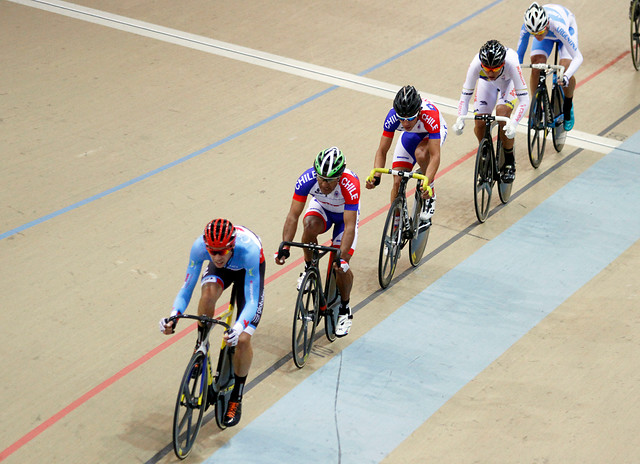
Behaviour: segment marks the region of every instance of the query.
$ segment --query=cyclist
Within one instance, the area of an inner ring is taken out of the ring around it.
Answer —
[[[353,274],[349,264],[356,247],[360,204],[360,183],[356,174],[346,167],[345,157],[339,148],[334,146],[317,153],[313,166],[302,173],[296,182],[292,202],[283,227],[283,241],[292,241],[295,235],[299,218],[306,204],[308,196],[312,197],[303,219],[302,243],[318,243],[317,236],[328,231],[333,225],[332,246],[339,247],[341,251],[340,265],[336,269],[336,279],[341,298],[338,320],[335,331],[337,337],[348,336],[352,323],[353,316],[349,303],[353,280]],[[289,248],[285,246],[280,254],[275,253],[275,262],[281,266],[290,255]],[[312,251],[304,249],[306,267],[311,263]]]
[[[558,43],[560,58],[559,64],[565,67],[562,84],[564,88],[565,99],[563,107],[564,117],[564,130],[569,131],[574,127],[573,97],[576,84],[575,73],[583,62],[583,57],[578,47],[578,27],[573,13],[563,6],[552,4],[540,6],[537,2],[533,2],[524,14],[524,23],[521,28],[517,49],[519,60],[522,65],[531,34],[538,40],[532,44],[531,55],[531,64],[545,63],[552,52],[554,44]],[[539,70],[532,68],[531,79],[531,88],[534,92],[537,87],[539,76]]]
[[[204,233],[195,240],[191,248],[185,281],[174,302],[171,315],[182,314],[189,303],[204,261],[209,261],[208,265],[201,278],[201,295],[198,306],[198,315],[214,316],[216,304],[224,289],[236,284],[236,299],[238,315],[232,329],[225,333],[224,340],[231,346],[236,346],[233,360],[235,371],[235,383],[224,419],[225,426],[235,426],[240,421],[242,398],[244,387],[253,356],[251,338],[260,321],[263,309],[264,294],[265,261],[262,245],[258,236],[246,228],[234,225],[226,219],[219,218],[210,221],[204,229]],[[164,317],[160,322],[160,331],[168,335],[175,332],[174,322],[168,323]]]
[[[421,172],[428,178],[433,195],[430,196],[429,189],[423,188],[422,196],[430,201],[425,201],[420,220],[428,221],[435,212],[436,195],[433,191],[434,179],[440,163],[441,147],[445,141],[447,133],[446,123],[438,108],[430,101],[422,98],[416,89],[410,85],[406,85],[399,90],[394,99],[393,106],[385,118],[381,139],[374,160],[374,168],[384,168],[388,152],[391,146],[396,131],[403,132],[395,148],[392,165],[393,169],[410,171],[417,162]],[[375,174],[372,180],[367,179],[365,188],[372,189],[381,183],[381,174]],[[391,202],[397,195],[401,179],[399,176],[394,176],[394,182],[391,192]]]
[[[453,127],[457,135],[462,134],[465,123],[463,117],[468,113],[468,105],[477,83],[474,114],[491,114],[495,106],[497,116],[511,117],[509,124],[499,123],[502,130],[500,134],[503,146],[505,159],[501,172],[502,181],[509,184],[515,180],[514,140],[518,123],[523,117],[529,104],[529,97],[526,83],[515,51],[505,47],[496,40],[489,40],[480,48],[479,53],[474,56],[468,69],[466,80],[463,86],[458,107],[458,118]],[[484,136],[485,122],[476,119],[474,131],[479,143]],[[513,110],[516,97],[519,105]]]

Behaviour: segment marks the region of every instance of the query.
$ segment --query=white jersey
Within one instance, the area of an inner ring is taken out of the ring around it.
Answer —
[[[483,113],[491,113],[498,97],[501,104],[509,104],[517,98],[518,104],[511,117],[516,123],[522,119],[529,105],[529,96],[526,82],[522,73],[517,54],[514,50],[507,48],[504,65],[500,76],[494,80],[489,80],[482,68],[479,54],[476,54],[470,63],[458,106],[458,116],[465,116],[468,112],[468,106],[477,82],[478,86],[476,98],[477,107],[474,109]]]

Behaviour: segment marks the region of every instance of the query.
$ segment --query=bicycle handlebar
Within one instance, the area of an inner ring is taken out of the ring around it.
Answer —
[[[375,172],[376,173],[387,174],[399,176],[399,177],[412,178],[423,181],[423,189],[426,189],[431,197],[433,196],[433,191],[429,183],[428,177],[422,174],[414,172],[409,171],[389,169],[383,168],[373,168],[370,173],[366,180],[369,182],[373,182]]]
[[[473,114],[469,115],[461,116],[462,119],[471,120],[482,120],[488,122],[496,121],[508,123],[511,119],[509,117],[501,116],[495,116],[488,114]]]
[[[421,180],[428,185],[429,181],[427,177],[421,174],[415,172],[399,170],[390,169],[382,168],[373,168],[370,173],[366,180],[368,181],[372,181],[375,173],[378,173],[396,175],[402,177],[413,178]]]
[[[551,71],[557,74],[559,82],[561,81],[565,71],[565,67],[561,65],[552,65],[544,63],[537,63],[539,64],[521,65],[522,68],[529,68],[542,70],[547,71]]]
[[[335,252],[335,257],[334,261],[338,263],[340,262],[341,252],[340,248],[332,247],[311,243],[292,242],[288,241],[282,241],[280,245],[278,254],[280,255],[284,247],[285,246],[289,246],[327,252]]]
[[[201,322],[211,323],[221,325],[228,331],[231,327],[227,323],[218,319],[211,318],[207,316],[199,316],[188,314],[177,314],[179,315],[172,316],[167,319],[167,322],[172,322],[182,318],[193,319],[197,320]]]

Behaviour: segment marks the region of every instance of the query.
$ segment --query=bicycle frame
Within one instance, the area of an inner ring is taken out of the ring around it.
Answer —
[[[420,191],[425,188],[432,197],[433,192],[429,184],[429,178],[417,172],[380,168],[373,168],[367,180],[372,181],[376,173],[393,175],[401,177],[398,192],[390,207],[384,227],[380,248],[378,267],[378,278],[381,288],[387,288],[393,276],[401,250],[409,243],[409,252],[410,262],[413,267],[417,266],[422,258],[426,246],[431,225],[431,218],[425,221],[419,220],[424,200]],[[407,184],[410,179],[417,179],[413,214],[409,215],[409,208],[407,198]]]
[[[563,107],[564,101],[564,94],[561,84],[565,70],[564,66],[555,64],[538,63],[536,64],[522,65],[522,68],[536,69],[540,71],[538,84],[531,103],[529,115],[528,146],[530,162],[534,168],[538,168],[543,158],[546,139],[549,130],[552,131],[554,148],[559,152],[563,149],[565,136],[563,127],[564,117]],[[552,88],[550,97],[546,82],[548,74],[552,74]],[[537,108],[542,107],[542,112]],[[538,120],[541,115],[543,120]]]
[[[279,255],[283,251],[285,246],[301,248],[311,250],[312,258],[310,263],[302,274],[298,284],[298,294],[295,305],[292,330],[292,352],[295,365],[299,368],[304,367],[312,349],[316,328],[320,317],[324,317],[325,325],[325,334],[330,343],[336,339],[335,329],[338,315],[337,307],[340,302],[339,294],[333,265],[340,262],[341,250],[335,247],[329,247],[312,243],[304,243],[284,241],[279,246]],[[330,254],[325,283],[322,282],[322,275],[319,268],[319,261],[326,254]]]
[[[213,372],[210,350],[209,335],[214,325],[220,325],[229,330],[232,322],[235,296],[235,283],[228,308],[216,318],[183,314],[170,317],[169,322],[184,318],[197,320],[205,325],[198,328],[196,346],[181,382],[174,415],[173,438],[173,445],[176,456],[181,459],[186,458],[191,450],[203,421],[204,412],[210,404],[215,404],[215,410],[216,422],[220,428],[224,429],[223,419],[230,394],[234,384],[233,357],[234,347],[227,346],[223,338],[215,376]],[[193,412],[198,410],[196,419],[192,419]],[[194,377],[194,372],[198,372],[198,377]],[[192,380],[198,384],[191,384]],[[214,397],[209,399],[209,394]],[[184,407],[184,416],[182,412]]]
[[[479,222],[485,222],[489,214],[489,209],[492,195],[493,185],[498,182],[500,199],[502,203],[507,203],[510,199],[512,184],[503,182],[500,176],[500,159],[502,143],[499,133],[497,137],[498,150],[494,149],[492,133],[492,129],[500,122],[508,123],[510,118],[503,116],[494,116],[490,114],[465,115],[462,119],[469,120],[479,120],[485,123],[484,135],[480,141],[476,157],[474,177],[474,203],[476,216]]]

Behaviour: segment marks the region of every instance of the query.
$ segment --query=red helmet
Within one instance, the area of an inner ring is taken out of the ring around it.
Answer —
[[[205,228],[203,236],[206,246],[210,248],[220,249],[225,248],[230,248],[235,245],[236,231],[232,223],[226,219],[218,218],[209,222]]]

